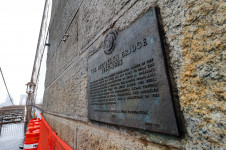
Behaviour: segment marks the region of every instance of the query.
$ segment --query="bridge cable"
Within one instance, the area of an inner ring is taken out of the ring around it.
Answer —
[[[14,105],[13,101],[9,93],[9,91],[6,84],[3,74],[2,69],[1,71],[1,67],[0,66],[0,71],[5,85],[5,87],[7,91],[9,97],[12,104],[13,105]]]

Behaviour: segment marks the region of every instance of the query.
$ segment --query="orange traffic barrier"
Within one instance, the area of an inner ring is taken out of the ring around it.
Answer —
[[[39,138],[40,130],[40,121],[42,120],[38,119],[31,119],[29,122],[28,127],[28,131],[26,132],[24,146],[24,150],[37,150]]]
[[[47,123],[41,114],[41,121],[39,118],[30,120],[28,126],[28,131],[26,132],[24,146],[24,150],[73,150],[55,134]]]

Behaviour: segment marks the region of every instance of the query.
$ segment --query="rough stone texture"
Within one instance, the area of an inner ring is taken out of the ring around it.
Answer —
[[[115,15],[117,15],[120,10],[127,4],[129,0],[116,0],[112,1],[100,0],[91,0],[93,1],[88,0],[84,0],[79,10],[79,40],[80,44],[79,48],[82,49],[95,35],[96,34],[103,28],[105,24],[111,20]]]
[[[47,61],[50,61],[55,54],[58,48],[58,47],[62,40],[64,35],[68,29],[68,28],[78,9],[82,1],[83,0],[56,0],[52,1],[52,10],[50,24],[51,27],[49,29],[49,41],[51,45],[49,49],[47,57]]]
[[[225,81],[225,71],[226,67],[225,62],[225,51],[226,31],[225,18],[226,4],[222,1],[201,0],[203,1],[191,1],[184,3],[187,7],[186,19],[182,26],[183,38],[181,38],[181,45],[183,52],[183,60],[182,69],[180,73],[180,99],[186,121],[189,138],[188,142],[186,146],[189,149],[221,149],[226,148],[225,142],[226,140],[225,135],[226,119],[225,110],[226,106],[225,101],[225,93],[224,89]]]
[[[89,124],[76,121],[70,120],[52,115],[48,114],[45,114],[44,116],[48,123],[51,127],[53,131],[57,133],[57,135],[63,139],[70,146],[75,149],[87,149],[85,150],[92,149],[102,149],[106,150],[110,149],[117,150],[124,150],[128,149],[133,150],[142,150],[146,149],[155,150],[176,150],[176,148],[167,146],[163,146],[155,143],[147,142],[141,139],[137,140],[137,139],[127,135],[119,130],[120,131],[112,132],[111,130],[104,128],[100,127],[96,127]]]
[[[181,149],[224,149],[226,146],[224,143],[225,139],[225,93],[223,90],[225,82],[225,50],[225,14],[226,5],[222,0],[217,1],[203,0],[198,1],[174,0],[130,0],[117,1],[96,0],[90,1],[86,0],[74,1],[56,1],[53,6],[52,20],[50,26],[50,41],[51,45],[48,53],[46,83],[43,108],[46,119],[52,128],[57,132],[59,136],[71,146],[80,149],[114,149],[165,149],[175,147]],[[87,61],[89,56],[101,49],[106,32],[110,29],[113,28],[120,32],[127,27],[148,10],[156,6],[160,8],[161,22],[165,36],[166,55],[170,70],[175,95],[175,105],[179,123],[182,128],[182,136],[177,137],[112,125],[90,121],[87,119]],[[61,41],[62,37],[67,32],[69,35],[65,42]],[[62,19],[66,16],[71,16],[66,19]]]
[[[52,83],[51,85],[46,88],[45,92],[44,99],[48,99],[44,108],[44,110],[57,114],[62,114],[66,116],[70,116],[76,119],[80,120],[87,121],[87,112],[88,114],[87,105],[87,101],[84,96],[86,91],[87,85],[86,75],[81,75],[82,67],[84,66],[82,63],[85,59],[80,58],[78,61],[80,62],[79,64],[76,60],[63,74],[61,74],[59,78]]]
[[[68,37],[65,37],[65,41],[62,41],[59,46],[57,51],[54,54],[47,64],[47,68],[50,70],[47,70],[46,81],[46,87],[55,79],[57,75],[58,75],[68,67],[76,56],[77,58],[78,56],[77,46],[78,38],[77,17],[75,17],[71,23],[71,24],[66,34],[68,34]]]

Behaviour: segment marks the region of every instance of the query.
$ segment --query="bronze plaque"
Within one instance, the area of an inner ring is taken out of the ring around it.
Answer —
[[[88,62],[88,119],[113,124],[146,130],[164,133],[174,135],[178,135],[177,123],[175,117],[167,74],[164,59],[163,51],[160,38],[156,10],[152,9],[145,14],[126,29],[118,33],[111,29],[103,42],[103,48],[98,51],[89,57]]]

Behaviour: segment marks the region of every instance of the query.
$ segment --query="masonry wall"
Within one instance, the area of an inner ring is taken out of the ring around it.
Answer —
[[[226,146],[224,143],[225,139],[225,92],[222,90],[225,83],[225,66],[223,61],[225,58],[225,42],[225,18],[224,14],[226,4],[221,0],[188,0],[113,0],[54,0],[52,4],[52,13],[49,30],[49,43],[51,44],[48,50],[44,100],[43,105],[44,116],[50,125],[60,138],[74,148],[81,149],[173,149],[224,149]],[[181,136],[177,137],[148,131],[138,130],[120,126],[95,122],[88,119],[88,111],[87,88],[88,81],[87,76],[87,62],[89,53],[100,50],[103,45],[104,38],[108,30],[113,28],[119,32],[126,28],[143,14],[153,7],[158,7],[160,11],[161,23],[164,35],[166,52],[174,96],[174,105],[175,109]]]

